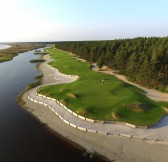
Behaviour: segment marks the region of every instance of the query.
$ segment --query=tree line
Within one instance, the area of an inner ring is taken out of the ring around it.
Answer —
[[[144,38],[138,37],[140,38],[129,39],[125,39],[106,41],[86,41],[64,42],[59,42],[55,43],[55,47],[64,50],[74,53],[80,57],[85,59],[90,62],[96,62],[100,68],[104,65],[115,70],[119,73],[127,76],[128,79],[142,85],[150,88],[154,88],[159,89],[163,91],[168,91],[168,37],[159,38],[159,37]]]

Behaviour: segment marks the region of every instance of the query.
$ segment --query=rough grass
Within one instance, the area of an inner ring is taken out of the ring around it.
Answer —
[[[124,108],[127,109],[128,109],[135,112],[143,112],[148,110],[149,106],[145,104],[127,104],[129,105],[124,105]]]
[[[148,98],[142,93],[143,91],[133,86],[123,82],[110,75],[89,70],[89,63],[77,61],[74,57],[70,55],[66,52],[53,49],[49,50],[54,61],[50,64],[54,67],[60,70],[62,73],[74,75],[78,75],[79,79],[72,83],[56,85],[42,87],[37,91],[47,96],[53,97],[60,101],[64,101],[67,107],[71,109],[77,113],[85,116],[86,117],[98,120],[118,120],[134,124],[143,125],[151,125],[157,122],[164,115],[164,111],[162,107],[162,103],[157,103],[153,101]],[[124,108],[124,105],[130,105],[133,104],[147,104],[149,108],[144,111],[133,111],[129,109]],[[68,94],[73,94],[75,98],[66,94]],[[104,84],[100,81],[104,78]]]
[[[31,63],[35,63],[44,62],[46,60],[42,59],[35,59],[28,61]]]
[[[112,118],[115,120],[120,120],[121,119],[120,115],[114,112],[112,114]]]
[[[24,106],[25,103],[24,102],[22,99],[23,94],[32,88],[33,88],[41,84],[43,76],[44,75],[39,75],[34,77],[35,81],[29,84],[24,91],[19,94],[16,98],[17,103],[21,106]]]

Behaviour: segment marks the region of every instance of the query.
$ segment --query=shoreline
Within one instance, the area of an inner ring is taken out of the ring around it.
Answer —
[[[11,45],[4,44],[0,44],[0,50],[7,49],[11,47]]]
[[[81,146],[90,152],[95,152],[111,160],[122,161],[128,160],[131,161],[135,161],[134,160],[138,161],[137,159],[141,159],[140,162],[143,159],[149,161],[165,161],[166,159],[166,155],[162,153],[166,151],[168,147],[166,144],[161,144],[157,143],[140,141],[136,140],[128,139],[123,137],[113,136],[108,136],[97,134],[90,133],[86,132],[86,133],[73,128],[67,125],[60,120],[52,111],[41,105],[32,102],[27,98],[28,92],[27,92],[23,95],[23,99],[26,103],[24,108],[31,113],[31,114],[43,123],[47,125],[47,127],[48,127],[62,136]],[[42,70],[42,73],[44,73],[44,76],[43,82],[47,82],[47,75],[45,75],[46,72],[41,69],[41,67],[46,64],[45,63],[41,63],[38,70]],[[148,151],[150,155],[151,153],[151,157],[147,156],[146,153]],[[138,146],[138,155],[136,152]],[[156,154],[152,155],[154,151]],[[98,142],[101,141],[103,142]],[[152,144],[152,149],[151,147]]]
[[[44,44],[36,43],[32,44],[34,43],[24,43],[26,44],[19,43],[21,44],[17,43],[19,44],[11,44],[10,47],[8,46],[10,48],[1,49],[0,52],[0,62],[3,62],[11,60],[16,56],[21,53],[27,52],[33,50],[38,49],[44,47]]]
[[[91,156],[90,155],[94,157],[95,158],[99,158],[99,159],[104,161],[106,162],[110,162],[109,159],[108,159],[104,156],[99,154],[96,152],[92,152],[89,150],[88,150],[80,145],[81,144],[77,143],[69,138],[68,136],[65,136],[60,133],[58,132],[60,131],[56,131],[52,128],[51,128],[49,123],[44,123],[44,120],[42,120],[33,113],[31,108],[26,106],[23,106],[21,107],[23,111],[27,113],[33,118],[40,124],[53,134],[57,136],[60,139],[64,141],[72,146],[76,148],[84,154],[86,153],[87,157]]]

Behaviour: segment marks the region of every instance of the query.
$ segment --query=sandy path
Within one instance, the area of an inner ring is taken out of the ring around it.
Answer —
[[[24,94],[23,99],[26,103],[25,108],[32,114],[42,122],[47,124],[47,126],[51,128],[51,129],[78,144],[84,147],[88,150],[90,151],[94,151],[112,160],[119,161],[155,161],[159,162],[167,160],[168,146],[166,143],[155,142],[155,143],[151,141],[149,143],[142,141],[131,140],[131,139],[115,136],[108,136],[97,134],[89,133],[85,133],[81,131],[75,129],[69,126],[64,123],[51,111],[45,107],[41,105],[31,102],[27,97],[29,92],[28,92]],[[43,84],[51,84],[56,81],[60,82],[63,76],[56,74],[58,73],[53,73],[52,69],[47,68],[46,63],[42,63],[40,66],[40,70],[42,71],[44,75]],[[116,128],[124,131],[128,131],[121,128],[119,128],[119,125],[115,125]],[[129,131],[135,131],[135,129],[130,129],[129,127]],[[139,133],[140,132],[143,131],[137,129]],[[165,133],[165,137],[167,138],[167,133]],[[158,130],[158,135],[160,131],[158,128]],[[64,77],[65,81],[66,83],[66,79]],[[156,131],[157,129],[152,129]],[[152,133],[151,131],[149,135]]]

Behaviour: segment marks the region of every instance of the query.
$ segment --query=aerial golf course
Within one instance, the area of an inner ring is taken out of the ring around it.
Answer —
[[[127,122],[134,124],[141,125],[151,125],[158,122],[165,113],[163,108],[163,104],[167,106],[167,103],[162,103],[156,102],[146,97],[141,89],[138,88],[119,80],[111,75],[105,74],[90,70],[90,64],[87,62],[82,62],[78,60],[73,56],[68,54],[68,52],[61,51],[56,49],[48,49],[54,61],[50,63],[50,64],[64,74],[75,75],[79,76],[79,79],[72,83],[61,84],[57,85],[46,86],[39,89],[38,92],[45,95],[49,97],[55,98],[61,102],[65,105],[70,109],[80,115],[97,120],[115,120]],[[102,84],[102,78],[104,81]]]

